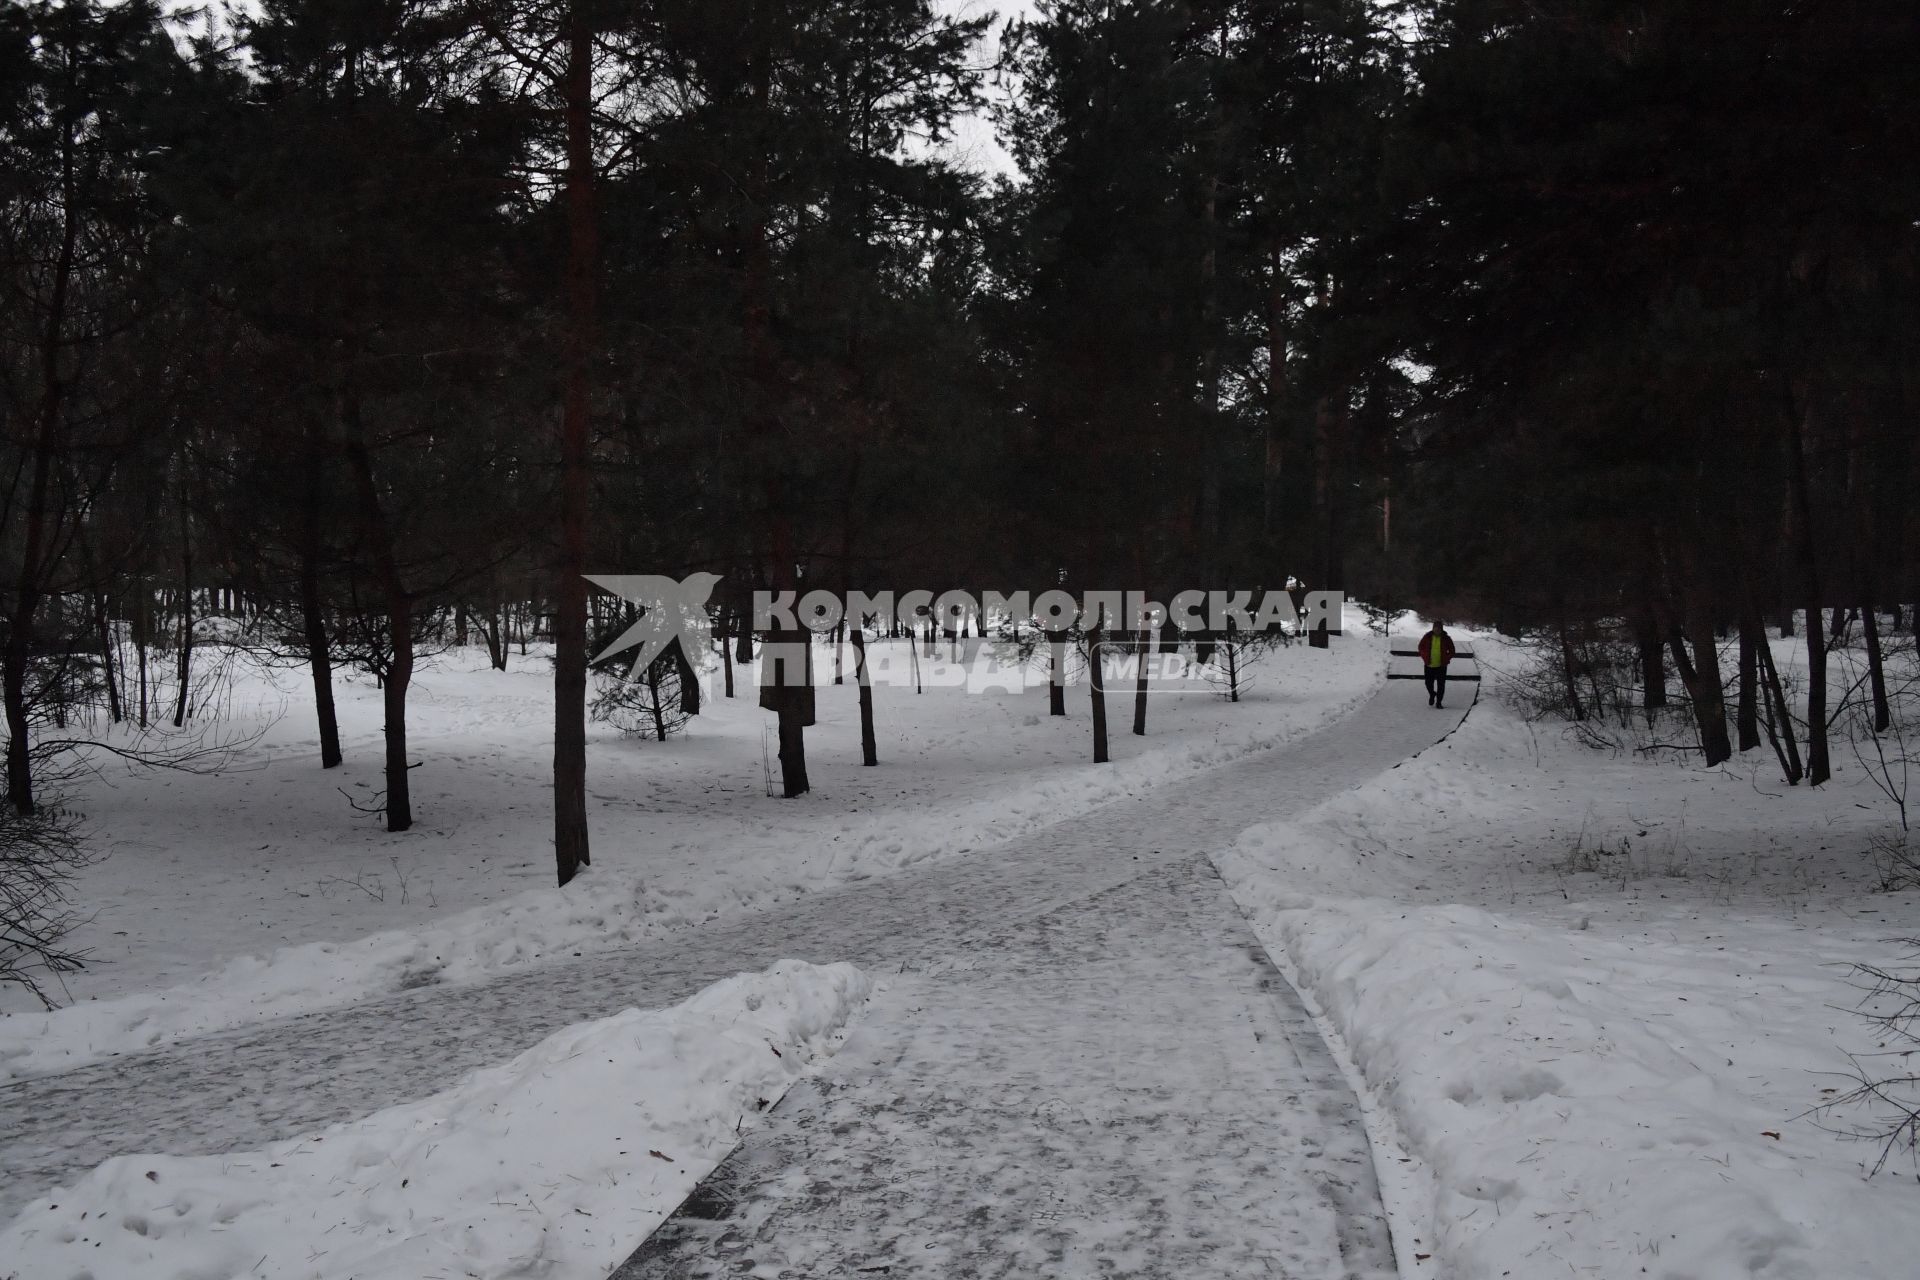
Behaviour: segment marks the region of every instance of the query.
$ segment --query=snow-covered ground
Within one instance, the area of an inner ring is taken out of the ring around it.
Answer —
[[[232,733],[265,725],[265,734],[218,777],[109,770],[75,797],[109,856],[79,878],[75,903],[93,917],[72,939],[93,961],[68,981],[74,1004],[48,1015],[0,988],[0,1077],[41,1074],[219,1029],[347,1004],[414,986],[462,982],[644,941],[736,911],[777,907],[809,891],[993,844],[1326,723],[1377,687],[1386,654],[1355,611],[1348,636],[1329,650],[1283,648],[1257,669],[1253,693],[1234,706],[1206,692],[1154,696],[1147,738],[1130,735],[1131,690],[1111,690],[1113,764],[1092,766],[1085,689],[1069,690],[1069,717],[1048,717],[1043,674],[979,660],[977,639],[959,665],[919,659],[924,693],[913,691],[906,641],[873,644],[879,768],[861,767],[855,685],[831,686],[832,655],[821,649],[818,724],[807,736],[812,794],[792,802],[768,795],[770,717],[757,708],[743,670],[739,698],[713,697],[685,734],[660,744],[593,725],[588,770],[595,866],[565,891],[550,887],[551,664],[537,651],[493,672],[479,650],[442,656],[416,678],[409,714],[415,829],[395,836],[352,806],[380,792],[379,693],[366,681],[343,682],[337,693],[348,762],[334,771],[318,768],[308,687],[298,673],[244,672],[228,700]]]
[[[784,961],[765,972],[730,978],[665,1011],[630,1011],[568,1029],[438,1095],[252,1151],[209,1156],[125,1155],[108,1160],[74,1186],[30,1207],[0,1233],[0,1275],[12,1280],[200,1280],[215,1276],[271,1276],[286,1280],[413,1280],[605,1275],[729,1152],[746,1125],[833,1052],[870,985],[859,969]]]
[[[1764,748],[1711,772],[1671,753],[1593,750],[1551,722],[1528,722],[1488,686],[1464,726],[1396,769],[1282,770],[1324,803],[1231,783],[1235,803],[1203,802],[1192,826],[1176,810],[1234,776],[1151,794],[1158,820],[1208,846],[1270,953],[1300,988],[1363,1096],[1403,1276],[1885,1280],[1911,1275],[1920,1240],[1911,1162],[1867,1176],[1879,1149],[1835,1135],[1870,1115],[1813,1111],[1848,1087],[1849,1054],[1882,1047],[1856,1007],[1855,964],[1900,964],[1920,929],[1920,892],[1882,892],[1868,847],[1894,813],[1843,745],[1830,786],[1785,788]],[[815,794],[794,803],[768,797],[764,717],[748,698],[715,701],[686,737],[664,745],[598,733],[591,749],[597,867],[565,892],[547,887],[547,676],[536,656],[501,674],[460,656],[425,674],[416,707],[416,831],[390,837],[336,793],[377,791],[377,697],[359,684],[343,691],[351,764],[324,774],[313,763],[297,681],[251,677],[233,698],[239,721],[286,706],[241,770],[217,777],[111,775],[90,787],[81,804],[116,851],[78,886],[96,917],[79,939],[110,961],[79,977],[73,1009],[0,1017],[0,1068],[30,1076],[218,1028],[352,1004],[409,987],[472,982],[635,944],[672,945],[677,931],[869,877],[973,867],[958,855],[1020,837],[1059,842],[1047,824],[1102,810],[1073,835],[1111,846],[1128,797],[1326,724],[1379,688],[1384,644],[1357,628],[1330,652],[1297,648],[1274,656],[1252,701],[1157,697],[1147,739],[1132,738],[1117,690],[1113,766],[1088,764],[1084,689],[1064,722],[1045,716],[1045,691],[879,688],[882,768],[859,768],[853,688],[822,688],[820,726],[808,737]],[[838,965],[741,979],[699,1008],[730,1018],[778,978],[798,994],[740,1022],[750,1040],[811,1047],[761,1061],[683,1007],[583,1024],[432,1099],[248,1155],[121,1158],[34,1207],[0,1238],[0,1273],[79,1275],[73,1250],[131,1250],[124,1265],[94,1251],[93,1275],[242,1274],[264,1256],[271,1274],[429,1274],[470,1226],[485,1267],[539,1257],[612,1263],[726,1147],[728,1125],[828,1047],[865,985]],[[565,1100],[650,1106],[665,1144],[655,1183],[593,1163],[599,1127]],[[1417,685],[1399,685],[1336,731],[1406,724],[1423,713]],[[515,1146],[517,1119],[575,1141],[582,1158]],[[429,1129],[461,1134],[467,1158],[431,1167]],[[1462,636],[1501,667],[1515,659],[1496,636]],[[1790,677],[1795,646],[1775,648]]]
[[[1694,1280],[1884,1280],[1913,1275],[1920,1248],[1920,1195],[1905,1157],[1868,1179],[1880,1149],[1833,1133],[1871,1119],[1862,1113],[1808,1114],[1847,1087],[1848,1051],[1873,1052],[1882,1042],[1856,1013],[1855,963],[1895,964],[1910,951],[1896,939],[1920,936],[1920,892],[1878,893],[1869,843],[1895,816],[1842,745],[1832,784],[1787,789],[1764,747],[1718,770],[1578,745],[1560,725],[1527,722],[1490,690],[1446,742],[1294,822],[1251,828],[1218,863],[1271,951],[1290,968],[1368,1096],[1404,1274],[1460,1277],[1647,1276]],[[1506,665],[1497,637],[1480,635],[1474,646]]]

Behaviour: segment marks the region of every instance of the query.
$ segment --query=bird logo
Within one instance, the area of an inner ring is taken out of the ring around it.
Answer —
[[[662,575],[585,575],[588,581],[639,607],[640,617],[592,660],[596,663],[637,645],[640,650],[629,672],[642,672],[677,639],[688,662],[695,665],[710,651],[712,623],[706,604],[721,575],[696,571],[681,582]]]

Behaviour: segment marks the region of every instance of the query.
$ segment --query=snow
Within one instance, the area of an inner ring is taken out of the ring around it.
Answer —
[[[1836,756],[1836,780],[1821,791],[1783,787],[1764,748],[1715,771],[1584,748],[1550,724],[1530,725],[1496,698],[1484,697],[1447,742],[1294,820],[1250,828],[1218,862],[1262,938],[1303,990],[1365,1094],[1403,1274],[1459,1277],[1650,1276],[1682,1280],[1847,1280],[1911,1275],[1920,1240],[1911,1167],[1865,1177],[1879,1148],[1841,1140],[1834,1132],[1866,1117],[1810,1112],[1846,1086],[1847,1051],[1875,1049],[1850,966],[1897,961],[1908,950],[1891,939],[1920,935],[1920,894],[1875,892],[1866,844],[1891,816],[1860,771]],[[1473,636],[1474,646],[1496,656],[1498,637]]]
[[[163,1045],[193,1035],[357,1003],[400,990],[461,983],[647,941],[740,911],[770,909],[812,891],[983,848],[1314,729],[1376,689],[1385,654],[1354,612],[1349,636],[1328,651],[1296,645],[1267,658],[1247,699],[1231,706],[1206,691],[1155,696],[1146,739],[1127,733],[1131,689],[1110,691],[1113,763],[1091,765],[1084,691],[1069,690],[1070,717],[1048,717],[1043,673],[985,662],[974,639],[959,662],[919,660],[924,693],[887,677],[908,672],[907,641],[872,644],[880,768],[861,768],[855,685],[831,686],[832,651],[819,650],[819,723],[807,736],[813,793],[794,802],[767,795],[769,716],[758,709],[743,667],[739,698],[713,697],[685,735],[660,745],[593,726],[588,769],[596,865],[565,891],[550,887],[551,673],[538,649],[498,673],[474,650],[444,654],[418,676],[409,705],[415,830],[392,836],[340,794],[365,800],[380,790],[380,694],[366,681],[342,682],[338,694],[347,765],[319,770],[307,687],[300,674],[245,670],[228,700],[235,725],[266,730],[221,777],[109,771],[78,797],[97,840],[113,854],[81,876],[75,896],[94,916],[72,939],[94,962],[69,982],[76,1002],[49,1015],[0,990],[15,1012],[0,1018],[0,1079],[28,1077]]]
[[[204,1154],[246,1149],[440,1091],[475,1069],[504,1060],[569,1024],[606,1016],[627,1007],[669,1005],[719,978],[788,956],[816,962],[850,961],[871,972],[892,975],[974,953],[983,937],[1012,922],[1048,913],[1127,883],[1159,860],[1223,846],[1249,824],[1279,814],[1293,814],[1430,744],[1440,729],[1436,720],[1378,711],[1372,702],[1331,725],[1169,786],[1137,788],[1132,795],[1005,843],[820,890],[765,910],[735,913],[634,946],[510,970],[476,983],[423,987],[297,1018],[240,1028],[0,1088],[0,1219],[13,1213],[43,1188],[72,1181],[103,1159],[132,1150]],[[1216,713],[1232,718],[1238,710],[1215,703]]]
[[[1848,1086],[1849,1054],[1880,1047],[1857,1007],[1854,965],[1900,963],[1920,929],[1920,891],[1880,892],[1868,850],[1892,812],[1844,746],[1830,786],[1784,788],[1764,747],[1711,772],[1670,754],[1593,750],[1551,723],[1527,723],[1487,685],[1456,732],[1411,680],[1382,686],[1383,644],[1357,629],[1331,650],[1278,653],[1249,703],[1176,695],[1154,700],[1150,738],[1133,738],[1116,688],[1112,767],[1088,764],[1084,690],[1065,721],[1046,716],[1044,688],[879,687],[882,768],[860,769],[853,687],[825,687],[809,748],[816,793],[793,803],[766,796],[763,717],[744,688],[667,745],[597,735],[591,747],[597,867],[564,892],[545,886],[547,678],[536,656],[502,674],[459,654],[425,674],[416,727],[418,830],[388,837],[334,792],[377,790],[377,699],[365,685],[345,689],[350,768],[314,768],[297,683],[252,675],[232,699],[241,717],[292,708],[246,756],[257,768],[216,778],[113,775],[84,793],[84,808],[119,851],[80,883],[98,914],[81,941],[124,953],[78,979],[74,1009],[0,1018],[0,1062],[17,1075],[14,1108],[68,1107],[7,1157],[37,1189],[116,1150],[260,1148],[249,1156],[116,1157],[57,1197],[38,1197],[0,1240],[0,1276],[243,1274],[279,1243],[262,1273],[431,1275],[471,1235],[483,1266],[610,1268],[727,1147],[734,1122],[769,1092],[711,1064],[764,1043],[811,1047],[754,1064],[782,1088],[837,1040],[844,1012],[694,1050],[646,1013],[552,1029],[632,1003],[666,1003],[717,975],[782,954],[884,967],[889,983],[842,1053],[749,1143],[772,1190],[747,1223],[791,1257],[871,1263],[894,1257],[889,1221],[951,1243],[980,1204],[1026,1270],[1098,1236],[1121,1258],[1168,1257],[1221,1225],[1201,1215],[1156,1238],[1140,1206],[1232,1187],[1257,1205],[1262,1151],[1329,1150],[1366,1130],[1402,1277],[1654,1277],[1666,1280],[1891,1280],[1920,1256],[1913,1167],[1836,1134],[1868,1116],[1815,1110]],[[1204,850],[1302,1003],[1284,1033],[1249,1045],[1206,1023],[1257,1024],[1261,999],[1229,989],[1234,924],[1205,914]],[[1254,1087],[1266,1043],[1311,1059],[1310,1017],[1352,1089],[1316,1070],[1317,1104]],[[1266,1224],[1247,1208],[1215,1252],[1256,1267],[1261,1230],[1283,1231],[1297,1273],[1326,1253],[1325,1221]],[[313,1106],[141,1105],[143,1082],[214,1099],[219,1074],[283,1095],[309,1078]],[[646,1145],[675,1160],[605,1155],[607,1100],[659,1097]],[[814,1174],[875,1210],[836,1234],[805,1211]],[[458,1100],[463,1158],[430,1166],[421,1128]],[[1126,1192],[1046,1159],[1117,1169],[1106,1124],[1128,1139]],[[1455,631],[1495,668],[1515,662],[1498,637]],[[417,1245],[401,1243],[397,1205],[434,1224]],[[477,1016],[490,1022],[479,1048],[446,1047]],[[138,1052],[223,1027],[238,1030],[143,1057]],[[267,1141],[338,1119],[315,1143]],[[436,1075],[414,1059],[437,1051],[462,1058]],[[856,1125],[845,1137],[808,1122],[830,1113]],[[193,1185],[178,1231],[157,1228]],[[1797,646],[1780,643],[1775,658],[1792,681]],[[521,1053],[447,1090],[459,1071]],[[366,1034],[334,1059],[316,1047]],[[394,1166],[352,1155],[391,1148]]]
[[[1355,1100],[1299,1004],[1292,1000],[1204,856],[1142,857],[1126,882],[1089,896],[994,923],[948,960],[892,971],[841,1051],[730,1156],[698,1213],[672,1218],[612,1280],[700,1274],[717,1257],[751,1257],[760,1276],[1019,1277],[1076,1280],[1123,1276],[1216,1280],[1278,1275],[1304,1280],[1390,1280],[1393,1261]],[[1118,827],[1170,852],[1186,812],[1146,798],[1119,805],[1076,841],[1038,837],[1018,843],[1042,864],[1063,844],[1115,847]],[[1226,767],[1204,784],[1207,809],[1258,809],[1256,782],[1283,783],[1295,762],[1291,751]]]
[[[854,967],[782,961],[764,972],[727,978],[668,1010],[633,1010],[570,1028],[438,1095],[253,1151],[214,1156],[123,1155],[107,1161],[74,1185],[38,1199],[0,1234],[0,1270],[11,1280],[189,1280],[264,1275],[290,1280],[377,1280],[604,1275],[733,1147],[744,1125],[827,1059],[870,990],[867,977]]]

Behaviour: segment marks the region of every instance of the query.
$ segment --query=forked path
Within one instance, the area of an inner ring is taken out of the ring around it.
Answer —
[[[1461,715],[1428,709],[1415,686],[1390,686],[1349,717],[1298,742],[997,848],[996,859],[1063,871],[1052,892],[889,977],[846,1044],[818,1077],[797,1087],[614,1276],[612,1280],[719,1280],[723,1277],[1162,1278],[1288,1277],[1303,1280],[1386,1280],[1397,1273],[1359,1105],[1301,1003],[1249,929],[1206,855],[1251,824],[1293,814],[1392,765],[1441,737]],[[1084,880],[1088,867],[1110,868],[1104,879]]]
[[[945,1107],[982,1109],[950,1120],[957,1128],[985,1125],[1003,1103],[1012,1118],[1042,1107],[1072,1132],[1071,1098],[1106,1089],[1133,1111],[1079,1107],[1087,1126],[1127,1116],[1139,1143],[1196,1105],[1203,1089],[1258,1092],[1281,1119],[1258,1131],[1271,1171],[1318,1151],[1366,1151],[1355,1103],[1324,1070],[1324,1048],[1199,858],[1253,823],[1289,815],[1360,783],[1437,739],[1460,715],[1428,709],[1417,687],[1401,682],[1318,732],[1007,843],[936,864],[812,895],[791,906],[714,923],[638,948],[606,953],[473,986],[424,990],[194,1041],[0,1089],[0,1217],[111,1155],[151,1151],[191,1154],[246,1149],[438,1091],[473,1069],[504,1060],[564,1026],[631,1007],[670,1005],[717,979],[790,957],[825,963],[844,959],[897,977],[825,1078],[850,1081],[863,1065],[938,1091],[942,1062],[957,1069],[1003,1038],[1006,1074],[998,1085],[972,1070],[949,1076]],[[1186,1186],[1200,1201],[1166,1205],[1178,1232],[1199,1232],[1198,1205],[1217,1195],[1220,1224],[1245,1215],[1227,1189]],[[1353,1170],[1346,1224],[1378,1218],[1365,1162]],[[1088,1201],[1132,1222],[1159,1192],[1147,1170],[1137,1198]],[[1040,1054],[1002,1034],[1026,1026],[1058,1030],[1059,1054]],[[1294,1062],[1328,1090],[1293,1095],[1281,1069]],[[1058,1071],[1053,1094],[968,1098],[964,1085],[1044,1091]],[[1341,1275],[1347,1272],[1286,1270],[1278,1262],[1226,1274]],[[810,1109],[798,1091],[776,1119],[798,1124]],[[1117,996],[1134,1032],[1094,1013]],[[914,1033],[913,1009],[939,1014]],[[1021,1274],[982,1263],[971,1275]]]

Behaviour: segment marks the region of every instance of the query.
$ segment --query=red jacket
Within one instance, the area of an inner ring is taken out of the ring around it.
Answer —
[[[1455,645],[1448,633],[1441,631],[1436,634],[1431,632],[1421,635],[1417,649],[1425,666],[1445,668],[1455,656]],[[1437,640],[1440,647],[1439,661],[1433,661],[1432,647]]]

